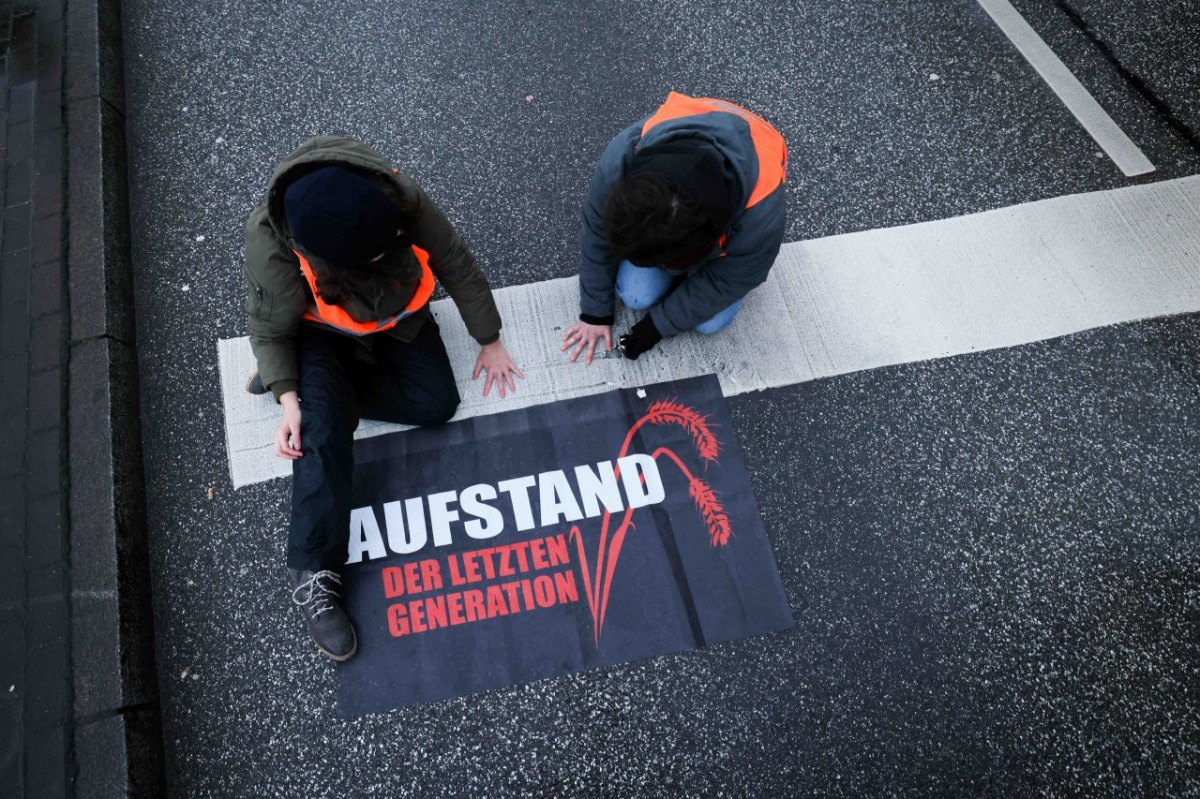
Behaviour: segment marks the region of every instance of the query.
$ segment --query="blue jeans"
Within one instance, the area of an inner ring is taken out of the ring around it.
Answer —
[[[655,305],[667,295],[673,287],[678,276],[657,267],[639,267],[626,260],[621,262],[617,275],[616,292],[624,304],[632,310],[645,310]],[[730,324],[740,308],[740,299],[693,329],[697,332],[704,334],[713,334],[722,330]]]

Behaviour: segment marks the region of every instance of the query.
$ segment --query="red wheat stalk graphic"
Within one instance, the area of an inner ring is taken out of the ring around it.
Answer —
[[[689,481],[689,493],[706,523],[710,537],[710,542],[713,547],[727,544],[731,531],[730,521],[714,491],[706,482],[694,476],[673,451],[664,447],[655,451],[652,456],[656,459],[664,455],[672,460]]]
[[[676,424],[687,430],[699,455],[706,462],[716,462],[719,451],[719,443],[708,422],[708,418],[687,406],[672,400],[653,402],[647,412],[630,427],[617,458],[627,455],[635,434],[644,424]],[[605,557],[609,552],[607,543],[610,515],[606,510],[604,514],[594,580],[598,591]],[[627,512],[623,525],[629,523],[630,512]],[[619,478],[620,471],[618,467],[615,472]],[[620,550],[619,544],[615,552]]]
[[[626,534],[637,526],[632,523],[633,507],[625,511],[620,524],[609,542],[608,537],[611,513],[604,511],[594,575],[589,574],[589,563],[578,526],[571,529],[571,539],[575,541],[582,568],[585,593],[593,619],[595,640],[598,645],[605,618],[613,577]],[[679,425],[689,433],[696,452],[706,465],[717,462],[720,443],[713,433],[707,417],[678,402],[668,400],[654,402],[644,415],[632,425],[625,438],[618,458],[626,456],[637,431],[645,424]],[[660,447],[651,454],[654,459],[666,457],[678,467],[689,482],[689,492],[708,529],[711,546],[725,546],[732,534],[730,522],[716,494],[708,484],[693,474],[673,450],[667,447]],[[619,467],[614,470],[619,478]]]
[[[635,424],[626,440],[626,447],[634,431],[644,422],[655,424],[676,424],[685,428],[691,436],[697,453],[705,462],[716,462],[719,451],[719,443],[709,426],[707,417],[700,414],[691,408],[673,401],[659,401],[652,404],[645,415]]]

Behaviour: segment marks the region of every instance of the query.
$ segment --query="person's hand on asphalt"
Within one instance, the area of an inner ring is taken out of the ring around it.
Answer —
[[[506,397],[508,391],[516,392],[514,376],[524,379],[525,375],[513,361],[500,341],[498,340],[482,347],[477,358],[471,380],[477,380],[483,371],[487,372],[486,378],[483,390],[483,396],[488,396],[493,382],[497,385],[501,398]]]
[[[575,347],[570,359],[574,363],[585,350],[587,354],[585,361],[586,365],[592,363],[597,344],[602,338],[605,343],[607,350],[611,352],[613,346],[611,325],[596,325],[581,321],[569,328],[564,336],[562,351]]]
[[[635,360],[642,354],[649,351],[661,341],[663,337],[654,324],[650,315],[646,315],[632,327],[628,333],[620,337],[619,343],[624,356],[631,360]]]
[[[275,432],[275,451],[277,456],[292,460],[302,457],[300,432],[301,428],[301,411],[297,392],[291,391],[280,396],[280,402],[282,409],[282,419]]]

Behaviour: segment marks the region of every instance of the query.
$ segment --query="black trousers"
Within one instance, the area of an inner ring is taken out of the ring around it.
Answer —
[[[428,319],[413,342],[406,344],[384,333],[358,339],[311,324],[302,324],[297,343],[300,378],[302,457],[293,461],[292,507],[287,564],[289,568],[310,570],[337,569],[346,561],[353,468],[353,434],[361,418],[416,425],[435,425],[448,421],[461,401],[437,324]]]

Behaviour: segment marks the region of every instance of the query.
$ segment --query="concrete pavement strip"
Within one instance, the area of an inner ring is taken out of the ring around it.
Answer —
[[[570,362],[560,350],[561,331],[573,321],[577,304],[576,279],[563,278],[497,290],[496,298],[506,325],[502,339],[528,376],[507,399],[481,397],[481,385],[469,380],[476,350],[449,299],[433,303],[463,396],[459,419],[666,380],[716,372],[727,396],[879,367],[1029,343],[1105,325],[1200,310],[1200,175],[1156,183],[1061,197],[932,222],[846,234],[785,244],[769,280],[751,293],[729,332],[706,339],[691,334],[670,339],[636,362],[604,357],[588,367]],[[235,488],[289,474],[289,463],[273,455],[272,434],[279,413],[271,397],[247,395],[243,384],[255,365],[247,337],[220,340],[218,350],[231,478]],[[404,428],[377,422],[363,422],[356,436],[366,437]],[[631,322],[627,310],[617,321],[618,331]]]

